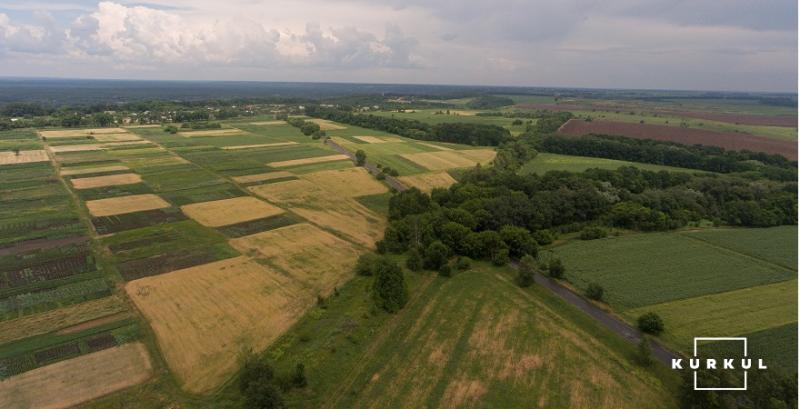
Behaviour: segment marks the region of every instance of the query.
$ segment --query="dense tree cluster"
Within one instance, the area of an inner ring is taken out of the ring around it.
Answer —
[[[539,150],[552,153],[596,157],[672,166],[723,173],[750,172],[769,179],[789,181],[798,179],[796,164],[781,156],[749,151],[733,151],[711,146],[687,145],[664,141],[632,139],[620,136],[594,135],[579,137],[564,137],[552,135],[543,138],[538,145]]]
[[[299,128],[302,133],[307,136],[310,136],[314,139],[319,139],[326,136],[326,133],[320,128],[319,124],[299,118],[289,118],[285,115],[279,118],[279,119],[283,118],[291,125],[297,128]]]
[[[431,125],[423,122],[414,120],[355,113],[337,109],[314,106],[307,106],[306,111],[307,115],[352,125],[396,134],[413,139],[457,143],[472,145],[495,146],[514,140],[508,130],[500,126],[484,124],[464,123],[444,123]]]

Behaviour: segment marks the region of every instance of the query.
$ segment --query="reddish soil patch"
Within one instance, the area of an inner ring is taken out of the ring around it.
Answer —
[[[789,115],[781,116],[747,114],[718,112],[706,112],[684,111],[664,109],[648,109],[644,110],[636,107],[616,105],[589,105],[567,104],[520,104],[515,107],[523,109],[539,110],[562,111],[594,111],[617,112],[627,112],[632,111],[669,116],[717,121],[738,124],[764,126],[795,127],[795,129],[798,125],[798,117]]]
[[[594,121],[588,122],[581,120],[571,119],[559,129],[559,133],[572,136],[579,136],[591,134],[619,135],[639,139],[649,139],[675,142],[685,144],[697,144],[721,147],[730,150],[747,150],[781,155],[791,160],[797,160],[797,146],[795,142],[778,140],[737,133],[724,133],[690,128],[686,128],[658,125],[616,122],[610,121]]]

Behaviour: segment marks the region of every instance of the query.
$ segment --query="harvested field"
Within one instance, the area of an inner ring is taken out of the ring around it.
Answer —
[[[265,258],[268,264],[286,274],[312,294],[326,295],[351,278],[359,251],[351,244],[308,223],[300,223],[230,240],[232,246],[243,253],[258,258]]]
[[[732,150],[748,150],[781,155],[791,160],[797,160],[797,142],[772,139],[737,133],[729,133],[715,132],[692,128],[670,127],[672,126],[603,121],[596,121],[587,122],[582,120],[572,119],[566,123],[559,129],[559,133],[571,136],[580,136],[590,134],[620,135],[632,138],[668,141],[686,144],[699,144],[719,147]]]
[[[353,136],[353,138],[368,143],[387,143],[404,142],[401,138],[387,137],[365,136]]]
[[[322,197],[326,194],[319,187],[309,181],[301,179],[292,180],[261,185],[253,186],[247,188],[252,192],[257,195],[264,198],[273,203],[291,205],[300,205],[304,203],[309,203],[314,199],[318,197]]]
[[[93,129],[57,130],[45,131],[39,131],[39,133],[42,137],[51,138],[68,138],[104,134],[118,134],[128,132],[124,129],[120,128],[95,128]]]
[[[56,334],[61,335],[77,333],[93,328],[125,319],[131,316],[131,314],[127,312],[120,312],[106,316],[86,321],[80,323],[63,329],[56,332]]]
[[[95,217],[116,215],[165,208],[171,205],[155,194],[142,194],[140,195],[133,195],[87,201],[86,205],[90,213]]]
[[[439,171],[441,172],[436,172],[420,174],[409,176],[404,176],[398,177],[398,180],[405,185],[411,187],[415,187],[426,193],[430,193],[435,188],[447,188],[456,183],[456,181],[450,174],[445,171]]]
[[[86,174],[99,173],[119,171],[129,170],[128,166],[120,165],[112,165],[110,166],[101,166],[82,168],[72,169],[74,168],[62,168],[60,172],[60,176],[69,176]]]
[[[476,149],[470,150],[428,152],[401,155],[402,157],[430,170],[442,170],[472,167],[478,164],[487,164],[493,160],[496,153],[493,149]]]
[[[46,333],[100,317],[125,311],[125,306],[122,300],[117,296],[109,296],[40,313],[4,321],[0,321],[0,343],[4,343]]]
[[[295,142],[288,141],[290,142],[280,142],[276,143],[258,144],[246,145],[228,146],[224,146],[220,149],[227,150],[235,150],[255,148],[277,147],[281,146],[294,145],[298,144]]]
[[[125,133],[103,134],[98,134],[94,136],[94,139],[101,142],[119,142],[140,141],[143,139],[135,134],[126,132]]]
[[[49,146],[50,150],[55,153],[76,152],[92,151],[96,151],[105,149],[102,145],[98,144],[83,144],[77,145],[69,145]]]
[[[346,129],[346,127],[327,120],[317,118],[313,118],[306,121],[315,123],[320,126],[320,129],[325,131],[330,130],[337,130]]]
[[[271,125],[285,125],[286,123],[285,121],[281,120],[274,120],[270,121],[262,121],[252,122],[249,124],[258,126]]]
[[[382,183],[375,179],[367,170],[362,167],[353,167],[344,169],[330,170],[310,173],[301,175],[300,177],[313,183],[334,195],[348,197],[355,197],[383,193],[388,191],[387,187]]]
[[[231,178],[238,183],[249,183],[265,181],[283,178],[291,177],[295,176],[292,173],[284,171],[276,171],[272,172],[264,173],[250,175],[238,176]]]
[[[233,128],[228,128],[224,129],[213,129],[209,130],[187,131],[179,132],[178,135],[189,137],[214,136],[216,136],[246,135],[248,133],[239,129]]]
[[[235,373],[239,366],[239,355],[246,349],[261,351],[288,329],[313,302],[313,294],[303,294],[297,283],[263,265],[244,257],[238,257],[176,271],[167,274],[144,278],[127,284],[125,289],[133,301],[146,317],[155,332],[161,350],[169,366],[182,382],[184,389],[194,393],[210,392]]]
[[[307,158],[273,162],[268,163],[267,165],[273,167],[286,167],[303,165],[327,162],[343,160],[350,160],[349,156],[342,154],[336,154],[334,155],[321,156],[315,157]]]
[[[215,227],[224,226],[273,216],[284,212],[283,210],[256,198],[247,196],[233,198],[192,204],[182,206],[181,209],[187,216],[206,226]]]
[[[79,189],[87,189],[100,187],[122,185],[140,183],[142,180],[140,175],[132,173],[127,173],[123,174],[118,174],[102,176],[79,178],[70,180],[74,188]]]
[[[11,165],[27,163],[49,161],[49,158],[45,150],[22,150],[17,153],[8,151],[0,152],[0,165]]]
[[[32,370],[0,382],[0,407],[9,408],[64,408],[73,406],[142,382],[150,377],[152,369],[146,346],[140,343],[130,343],[121,346],[107,349]]]
[[[140,125],[126,125],[125,128],[131,128],[135,129],[140,128],[159,128],[162,126],[159,124],[142,124]]]

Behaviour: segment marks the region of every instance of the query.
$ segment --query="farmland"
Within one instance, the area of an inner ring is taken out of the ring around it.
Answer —
[[[538,153],[536,157],[522,166],[518,173],[525,175],[530,174],[543,174],[549,171],[559,171],[580,172],[592,168],[596,168],[613,170],[623,166],[633,166],[644,170],[655,171],[690,172],[693,170],[681,168],[615,160],[610,159],[565,155],[546,153]]]
[[[735,336],[762,331],[796,323],[797,275],[796,265],[797,229],[794,225],[765,229],[710,229],[672,233],[637,234],[590,241],[574,242],[552,248],[553,253],[563,260],[567,269],[567,278],[578,288],[584,288],[590,283],[598,283],[606,289],[605,299],[614,310],[632,321],[645,312],[656,312],[664,319],[666,330],[663,339],[678,350],[688,351],[693,336]]]

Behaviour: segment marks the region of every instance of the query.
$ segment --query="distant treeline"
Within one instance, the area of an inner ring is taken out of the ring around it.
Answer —
[[[540,151],[560,154],[595,157],[678,167],[723,173],[752,172],[768,179],[787,181],[797,180],[797,165],[782,156],[750,151],[733,151],[711,146],[687,145],[664,141],[632,139],[620,136],[600,135],[591,135],[579,137],[566,137],[551,135],[543,138],[537,146]]]
[[[504,97],[492,95],[482,95],[474,98],[465,105],[471,109],[493,109],[505,106],[514,105],[514,101],[508,97]]]
[[[470,145],[495,146],[514,140],[508,130],[500,126],[484,124],[460,123],[445,123],[432,125],[420,121],[408,119],[401,119],[365,114],[360,114],[337,109],[314,106],[309,106],[305,108],[307,115],[366,128],[392,133],[413,139],[457,143]]]

